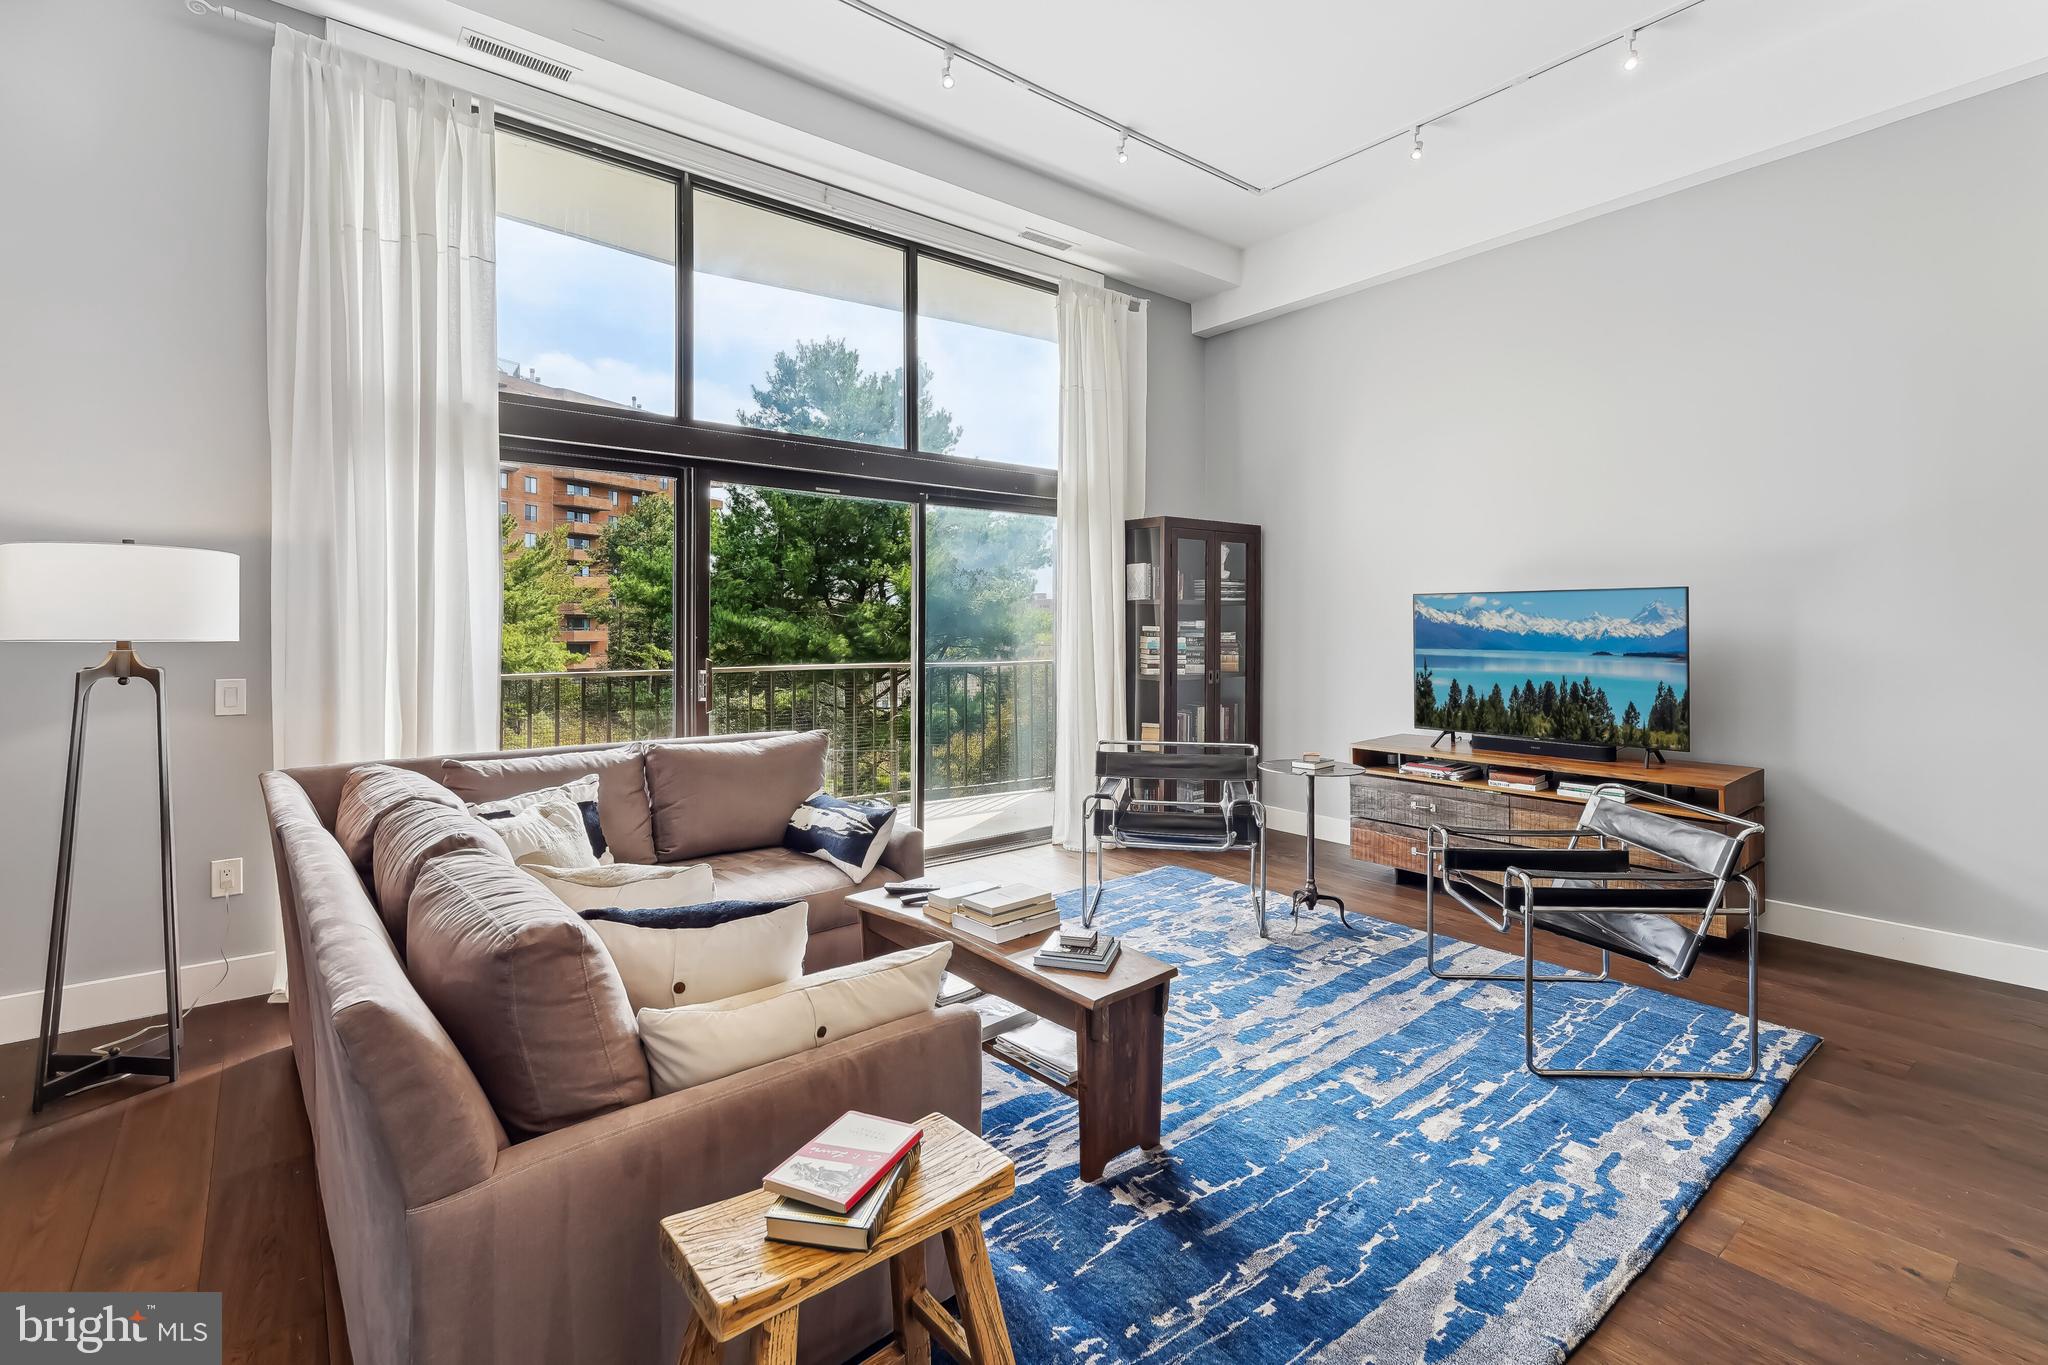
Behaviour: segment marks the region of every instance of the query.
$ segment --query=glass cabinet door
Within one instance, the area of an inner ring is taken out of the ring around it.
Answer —
[[[1250,742],[1250,602],[1251,548],[1243,539],[1217,537],[1215,674],[1217,695],[1214,737],[1220,743]]]
[[[1126,669],[1137,682],[1131,693],[1132,714],[1127,719],[1130,737],[1143,741],[1168,739],[1166,698],[1169,681],[1166,677],[1168,600],[1166,548],[1161,531],[1153,526],[1132,526],[1126,546],[1126,593],[1130,625],[1126,646],[1130,653]]]
[[[1209,543],[1205,536],[1178,535],[1174,549],[1173,683],[1170,695],[1174,711],[1170,738],[1200,742],[1212,738],[1209,650],[1210,597],[1211,593]]]

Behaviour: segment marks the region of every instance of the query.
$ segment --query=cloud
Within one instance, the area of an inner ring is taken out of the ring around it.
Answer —
[[[1483,606],[1487,604],[1487,598],[1480,595],[1475,595],[1468,598],[1465,604],[1467,608],[1474,608]]]

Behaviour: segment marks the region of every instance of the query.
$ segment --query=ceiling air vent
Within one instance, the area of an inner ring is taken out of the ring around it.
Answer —
[[[461,39],[470,49],[513,64],[560,81],[568,81],[578,69],[531,51],[514,46],[503,41],[465,28],[460,33]]]
[[[1020,238],[1056,251],[1069,251],[1073,244],[1034,229],[1024,229],[1019,234]]]

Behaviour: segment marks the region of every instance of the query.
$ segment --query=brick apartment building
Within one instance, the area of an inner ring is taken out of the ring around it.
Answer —
[[[589,578],[601,591],[605,580],[595,559],[603,525],[647,496],[672,496],[672,480],[668,477],[566,469],[543,465],[505,464],[499,469],[500,516],[510,516],[529,546],[558,526],[567,526],[569,558],[579,575]],[[602,622],[565,607],[557,636],[576,657],[571,666],[577,669],[598,669],[606,665],[608,633]]]

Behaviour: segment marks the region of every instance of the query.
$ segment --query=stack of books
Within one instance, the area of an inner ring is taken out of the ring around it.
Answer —
[[[1163,665],[1163,645],[1162,626],[1154,625],[1140,625],[1138,666],[1140,677],[1160,677]]]
[[[1480,770],[1474,764],[1456,761],[1428,760],[1408,760],[1399,765],[1400,774],[1442,781],[1471,781],[1477,779]]]
[[[1336,766],[1336,759],[1316,753],[1307,753],[1290,761],[1292,772],[1299,774],[1312,774],[1330,771]]]
[[[1058,927],[1059,914],[1050,894],[1041,888],[1024,884],[1007,884],[965,895],[952,909],[951,927],[957,932],[993,943],[1002,944]]]
[[[1596,795],[1604,799],[1628,801],[1633,800],[1633,793],[1626,788],[1614,787],[1603,787],[1602,783],[1576,779],[1566,779],[1558,781],[1557,788],[1558,794],[1584,801],[1594,799]]]
[[[851,1110],[764,1177],[763,1188],[778,1197],[766,1212],[766,1236],[771,1240],[832,1249],[866,1251],[872,1248],[878,1231],[913,1170],[922,1133],[919,1127]]]
[[[1115,937],[1076,927],[1072,928],[1062,927],[1032,958],[1033,967],[1106,974],[1110,971],[1120,953],[1120,943]]]
[[[1238,631],[1225,629],[1219,632],[1219,667],[1222,672],[1233,673],[1242,671]]]
[[[1551,785],[1551,775],[1539,771],[1504,768],[1492,768],[1487,779],[1489,787],[1508,791],[1527,792],[1541,792],[1549,789]]]
[[[1048,1020],[1040,1019],[1028,1026],[998,1038],[989,1047],[990,1054],[1063,1084],[1072,1084],[1078,1076],[1078,1043],[1074,1032]]]
[[[968,897],[998,890],[1001,884],[993,881],[973,881],[939,888],[930,894],[923,904],[924,914],[941,923],[950,924],[961,903]]]

